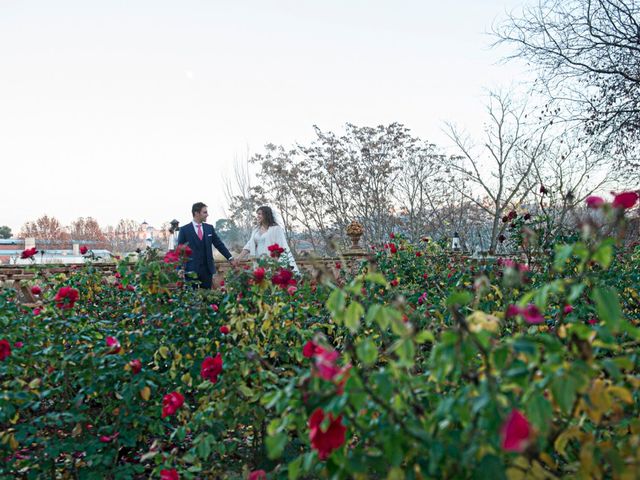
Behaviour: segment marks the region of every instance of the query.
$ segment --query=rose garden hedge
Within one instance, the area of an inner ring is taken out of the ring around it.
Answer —
[[[639,341],[640,337],[640,247],[622,250],[613,238],[599,238],[600,228],[585,228],[573,243],[556,243],[553,253],[541,253],[527,266],[513,260],[482,263],[441,254],[430,244],[410,245],[398,236],[379,249],[375,261],[357,266],[352,273],[340,268],[339,280],[330,275],[297,278],[271,258],[259,268],[233,270],[222,289],[204,293],[182,285],[176,268],[185,252],[176,252],[163,259],[150,252],[132,268],[123,263],[115,277],[105,278],[89,263],[68,277],[33,281],[42,306],[26,312],[10,290],[0,291],[0,476],[11,478],[418,478],[637,478],[640,465]],[[599,204],[593,216],[618,229],[624,225],[624,208]]]

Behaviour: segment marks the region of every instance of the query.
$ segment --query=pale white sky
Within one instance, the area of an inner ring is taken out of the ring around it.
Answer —
[[[505,51],[489,49],[492,38],[485,33],[504,12],[519,8],[527,0],[461,0],[450,2],[427,0],[203,1],[118,0],[0,0],[0,225],[9,225],[16,235],[23,223],[46,213],[66,224],[81,216],[94,216],[103,227],[126,217],[157,226],[175,217],[183,223],[189,220],[191,203],[202,200],[209,205],[211,223],[224,214],[223,178],[231,172],[234,157],[261,151],[266,142],[289,145],[312,139],[314,123],[326,130],[339,130],[346,122],[370,126],[400,121],[422,138],[447,146],[441,128],[445,119],[478,131],[482,122],[485,88],[507,87],[525,73],[517,64],[498,64]]]

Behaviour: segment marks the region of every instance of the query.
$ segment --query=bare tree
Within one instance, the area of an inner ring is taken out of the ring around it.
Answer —
[[[27,238],[32,237],[36,239],[36,242],[42,242],[49,248],[60,248],[66,245],[70,240],[69,236],[57,218],[44,215],[34,221],[27,221],[22,228],[18,238]]]
[[[513,102],[509,94],[490,93],[487,111],[489,120],[485,128],[485,137],[481,148],[476,147],[464,133],[449,123],[446,132],[457,148],[460,155],[456,157],[450,157],[448,164],[453,178],[451,184],[467,201],[475,205],[491,219],[491,229],[489,251],[495,251],[500,236],[504,227],[501,218],[506,210],[522,202],[535,186],[531,175],[537,162],[545,155],[548,147],[544,141],[548,125],[526,124],[526,108]],[[472,188],[466,189],[464,181],[470,182]]]
[[[250,156],[248,150],[245,155],[241,157],[237,156],[234,158],[233,175],[224,179],[224,191],[226,203],[229,209],[228,216],[238,228],[241,235],[248,239],[255,224],[255,212],[258,207],[264,203],[261,195],[259,195],[251,175],[250,166]]]
[[[511,15],[494,30],[500,42],[517,48],[511,58],[523,58],[539,68],[542,84],[551,98],[561,103],[568,111],[564,116],[565,120],[579,123],[587,134],[595,138],[602,151],[615,153],[618,163],[630,168],[636,179],[640,170],[637,152],[640,133],[640,3],[635,0],[542,0],[535,6],[524,9],[520,16]]]
[[[115,228],[108,228],[106,231],[108,235],[108,240],[111,245],[113,251],[121,253],[130,252],[143,246],[143,240],[144,236],[140,224],[133,220],[129,219],[121,219],[118,223]]]
[[[80,241],[92,248],[105,248],[107,244],[106,238],[97,221],[91,217],[80,217],[72,222],[67,230],[72,240],[76,241]]]

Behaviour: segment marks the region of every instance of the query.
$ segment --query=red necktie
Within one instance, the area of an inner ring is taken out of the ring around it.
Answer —
[[[197,224],[197,233],[199,240],[202,240],[203,238],[203,234],[201,224]]]

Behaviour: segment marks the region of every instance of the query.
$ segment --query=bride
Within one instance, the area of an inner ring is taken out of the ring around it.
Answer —
[[[266,206],[261,206],[256,211],[256,220],[257,226],[253,231],[251,237],[243,249],[237,260],[241,260],[248,256],[257,257],[270,255],[268,247],[274,244],[278,244],[282,248],[284,248],[284,257],[287,261],[287,263],[295,272],[299,271],[287,242],[281,217],[276,221],[273,208]]]

